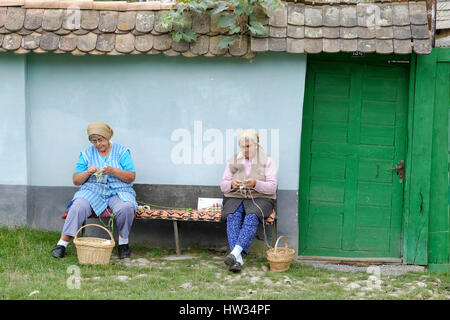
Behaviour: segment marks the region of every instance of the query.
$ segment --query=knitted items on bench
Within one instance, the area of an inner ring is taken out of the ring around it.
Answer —
[[[192,221],[198,221],[217,222],[221,222],[221,211],[216,212],[206,211],[193,210],[189,211],[177,209],[152,209],[147,206],[138,206],[138,209],[135,215],[135,218],[144,219],[158,219],[169,220]]]
[[[138,206],[138,209],[135,215],[135,218],[140,219],[156,219],[169,220],[192,221],[221,222],[221,211],[212,211],[196,210],[188,211],[176,209],[168,210],[156,209],[152,209],[147,206]],[[266,224],[272,224],[274,220],[275,214],[275,209],[267,220]]]
[[[171,220],[192,221],[221,222],[221,211],[217,212],[198,210],[193,210],[189,211],[178,209],[165,210],[159,209],[152,209],[147,206],[138,206],[138,210],[135,214],[135,218],[140,219],[156,219]],[[111,218],[112,210],[108,207],[98,216],[101,218]],[[266,224],[272,224],[274,220],[275,214],[275,209],[267,219]],[[65,220],[68,214],[68,210],[60,217]],[[93,211],[89,218],[99,218]]]
[[[194,209],[190,208],[181,208],[164,206],[147,203],[146,203],[142,201],[137,201],[139,205],[143,206],[146,209],[152,209],[150,208],[157,209],[172,210],[176,210],[191,211]]]

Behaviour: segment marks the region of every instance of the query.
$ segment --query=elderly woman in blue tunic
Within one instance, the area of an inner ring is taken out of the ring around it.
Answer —
[[[241,150],[228,161],[220,186],[224,195],[222,215],[227,222],[227,234],[230,251],[224,261],[231,272],[240,272],[244,263],[241,252],[248,253],[251,244],[256,234],[258,225],[270,216],[273,210],[277,187],[277,169],[272,159],[264,152],[259,144],[259,136],[256,130],[249,129],[241,132],[238,137],[239,146]]]
[[[61,237],[52,251],[52,256],[59,258],[64,257],[66,247],[79,229],[93,212],[98,216],[108,207],[112,210],[119,231],[118,252],[121,259],[130,257],[130,250],[128,244],[128,238],[133,221],[135,212],[137,208],[136,195],[132,187],[136,176],[133,162],[128,149],[120,144],[112,143],[110,140],[114,133],[110,126],[102,122],[94,122],[89,125],[87,129],[88,138],[92,145],[81,152],[73,176],[74,185],[81,186],[68,206],[69,211],[64,224]]]

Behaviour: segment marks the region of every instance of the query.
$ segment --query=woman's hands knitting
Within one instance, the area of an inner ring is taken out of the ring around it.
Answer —
[[[240,187],[243,183],[241,180],[235,179],[237,180],[232,180],[231,184],[231,188],[234,189],[236,189]]]
[[[86,171],[90,174],[92,174],[98,171],[98,167],[94,165],[94,166],[89,167]]]
[[[248,188],[254,188],[256,184],[256,180],[252,178],[249,179],[244,181],[245,186]]]
[[[244,181],[238,180],[239,179],[232,180],[231,184],[231,188],[234,189],[241,188],[239,187],[243,186],[247,188],[254,188],[256,184],[256,180],[252,178],[251,178]]]

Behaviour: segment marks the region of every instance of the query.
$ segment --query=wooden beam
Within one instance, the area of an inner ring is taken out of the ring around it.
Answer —
[[[434,113],[434,92],[436,77],[436,52],[434,51],[428,55],[418,55],[415,76],[415,83],[413,88],[414,92],[411,120],[412,128],[411,140],[409,144],[409,153],[410,159],[409,164],[408,195],[408,199],[405,204],[404,245],[404,259],[406,263],[423,265],[427,265],[428,261],[428,253],[430,201],[431,180],[432,146],[433,121]]]

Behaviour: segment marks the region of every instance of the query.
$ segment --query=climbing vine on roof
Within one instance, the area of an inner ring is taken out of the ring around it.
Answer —
[[[281,0],[226,0],[222,1],[208,0],[176,0],[177,8],[169,11],[163,18],[160,23],[161,27],[168,29],[172,28],[172,39],[177,42],[183,40],[189,43],[197,40],[197,34],[191,27],[189,18],[191,13],[202,14],[219,15],[217,27],[225,29],[227,34],[221,38],[218,44],[219,48],[224,49],[235,43],[237,37],[250,34],[254,36],[267,36],[267,31],[262,22],[267,15],[267,9],[270,8],[276,9],[282,6]]]

